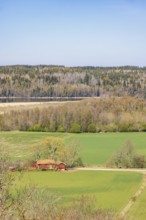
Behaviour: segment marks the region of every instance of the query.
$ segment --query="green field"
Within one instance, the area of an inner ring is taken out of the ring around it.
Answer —
[[[143,193],[142,191],[142,193],[138,199],[137,199],[135,203],[132,207],[129,212],[126,220],[146,220],[146,187]]]
[[[51,192],[55,192],[62,196],[62,200],[64,205],[68,205],[76,198],[82,195],[94,195],[96,198],[98,208],[112,209],[116,211],[120,211],[127,203],[132,196],[137,190],[142,180],[142,174],[136,173],[117,172],[97,171],[77,171],[71,172],[69,171],[63,172],[43,171],[45,172],[38,171],[34,172],[30,171],[25,173],[21,180],[20,186],[28,185],[29,183],[34,184],[38,187],[47,187]]]
[[[83,133],[85,134],[81,134],[73,136],[69,139],[74,139],[80,143],[81,147],[81,153],[83,161],[86,165],[103,165],[110,159],[114,152],[115,152],[124,145],[127,140],[130,140],[134,145],[137,152],[141,153],[146,155],[146,133],[111,133],[87,134]]]
[[[84,164],[87,165],[105,165],[106,163],[112,155],[116,151],[123,146],[126,141],[129,140],[133,143],[137,152],[141,153],[146,155],[146,133],[142,132],[136,133],[102,133],[94,134],[86,133],[78,134],[62,133],[28,132],[19,132],[0,132],[0,146],[6,149],[9,154],[12,158],[16,160],[21,159],[26,159],[30,157],[32,153],[30,149],[31,149],[32,144],[37,143],[46,139],[47,137],[52,136],[62,137],[66,143],[67,142],[76,141],[80,147],[80,154]]]
[[[98,208],[110,208],[120,212],[125,206],[138,189],[142,181],[142,174],[135,173],[117,172],[95,171],[58,172],[43,172],[39,171],[31,172],[25,172],[19,184],[17,185],[21,187],[30,183],[34,184],[38,187],[48,187],[49,191],[59,193],[62,197],[63,204],[68,205],[76,198],[84,194],[95,195]],[[134,145],[137,152],[146,155],[146,133],[100,133],[96,134],[84,133],[80,134],[64,133],[30,132],[22,132],[17,131],[13,132],[0,132],[0,147],[5,149],[13,160],[19,160],[31,158],[32,154],[32,145],[40,142],[51,136],[62,137],[65,143],[67,143],[74,141],[78,143],[80,147],[80,155],[84,164],[92,166],[97,165],[101,166],[106,164],[106,163],[117,150],[122,147],[127,140],[130,140]],[[139,197],[129,213],[129,219],[132,220],[132,216],[136,216],[134,220],[138,219],[138,215],[142,216],[141,219],[143,220],[145,215],[144,211],[145,207],[145,203],[146,191]]]

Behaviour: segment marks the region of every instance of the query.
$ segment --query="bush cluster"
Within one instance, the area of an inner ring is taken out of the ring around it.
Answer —
[[[110,164],[110,166],[120,168],[142,168],[146,167],[146,163],[145,156],[140,154],[136,153],[133,145],[130,141],[127,141],[126,143],[121,149],[116,152],[108,163],[108,167]]]

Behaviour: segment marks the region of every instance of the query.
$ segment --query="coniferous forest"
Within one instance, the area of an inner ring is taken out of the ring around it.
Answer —
[[[90,66],[80,67],[71,67],[47,65],[30,66],[17,65],[13,66],[0,66],[0,97],[66,97],[107,97],[116,96],[120,97],[125,95],[141,97],[142,98],[146,98],[146,67],[141,68],[132,66],[114,67],[94,67]]]

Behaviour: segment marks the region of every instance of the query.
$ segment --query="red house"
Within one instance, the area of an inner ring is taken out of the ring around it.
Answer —
[[[44,170],[51,170],[55,169],[55,161],[53,160],[45,159],[43,160],[38,160],[36,163],[36,168]]]
[[[67,168],[66,164],[60,161],[56,162],[56,169],[59,170],[66,170]]]
[[[56,162],[54,160],[44,159],[45,160],[40,160],[36,161],[36,167],[37,169],[46,170],[66,170],[67,167],[66,164],[60,161]]]

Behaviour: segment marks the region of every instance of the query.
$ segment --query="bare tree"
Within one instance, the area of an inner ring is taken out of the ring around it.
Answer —
[[[11,219],[13,215],[14,211],[12,207],[13,207],[14,201],[11,192],[11,190],[13,186],[14,185],[17,178],[21,176],[19,175],[13,175],[12,172],[9,172],[9,166],[10,164],[8,155],[1,149],[0,150],[0,219]]]

